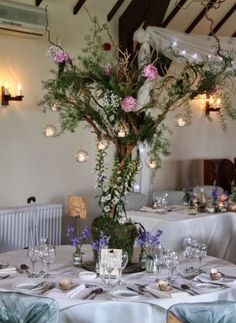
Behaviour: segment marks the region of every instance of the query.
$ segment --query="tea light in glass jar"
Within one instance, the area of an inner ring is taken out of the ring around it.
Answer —
[[[147,158],[146,158],[145,162],[147,167],[151,169],[155,169],[157,166],[157,162],[153,157],[149,157]]]
[[[87,151],[86,151],[82,149],[80,150],[79,150],[75,156],[75,158],[77,162],[85,162],[87,161],[89,156]]]
[[[129,128],[126,122],[125,121],[121,121],[117,124],[116,129],[116,131],[117,137],[121,138],[125,138],[128,134],[129,132]]]
[[[55,126],[51,124],[47,124],[49,125],[46,125],[43,131],[43,134],[47,137],[52,137],[56,136],[56,134],[57,130]]]
[[[109,146],[109,142],[106,140],[102,140],[98,141],[96,145],[98,150],[106,150]]]

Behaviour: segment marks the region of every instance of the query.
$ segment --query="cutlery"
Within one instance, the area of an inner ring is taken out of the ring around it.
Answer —
[[[150,291],[145,289],[146,286],[150,284],[138,284],[136,283],[134,284],[138,286],[138,290],[144,294],[147,293],[151,294],[153,297],[158,298],[159,298],[159,297]]]
[[[45,288],[43,288],[40,294],[43,294],[54,288],[56,285],[54,282],[50,282],[47,284],[45,284]]]
[[[1,276],[0,277],[1,281],[2,280],[7,278],[11,276],[8,274],[9,275]]]
[[[126,286],[127,289],[135,292],[141,295],[145,295],[145,292],[138,289],[133,288],[128,286]]]
[[[198,282],[207,284],[220,286],[225,288],[229,288],[230,286],[227,285],[222,283],[212,282],[208,281],[210,282],[206,281],[208,282],[202,280],[198,278],[197,280]]]
[[[48,283],[44,281],[45,282],[41,282],[29,289],[32,289],[30,290],[39,289],[37,288],[42,287],[46,285],[46,287]]]
[[[183,290],[184,290],[188,292],[188,291],[196,295],[199,295],[199,293],[194,290],[187,285],[185,284],[181,284],[182,291]]]
[[[103,289],[102,288],[98,288],[91,291],[91,292],[86,295],[83,299],[91,299],[95,298],[96,295],[103,293]]]
[[[230,275],[225,274],[219,271],[219,273],[220,273],[222,277],[229,278],[236,279],[236,276]]]

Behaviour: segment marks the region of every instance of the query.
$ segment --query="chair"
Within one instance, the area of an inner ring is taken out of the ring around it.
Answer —
[[[153,192],[153,201],[155,201],[156,196],[157,198],[163,196],[164,198],[165,194],[169,194],[167,196],[167,204],[170,205],[181,205],[183,200],[183,198],[185,194],[183,191],[173,190],[165,190],[167,191],[159,192]]]
[[[208,323],[231,323],[236,322],[236,302],[226,301],[214,301],[216,302],[192,303],[188,303],[176,304],[172,306],[168,309],[167,316],[167,323],[197,323],[201,322],[203,323],[207,322]]]
[[[132,192],[134,193],[129,193],[126,197],[125,205],[125,209],[128,211],[129,210],[138,210],[143,207],[146,203],[147,202],[147,198],[146,195],[139,193]]]
[[[0,292],[0,322],[3,323],[58,323],[59,321],[59,307],[57,301],[53,299],[41,297],[27,295],[19,293],[11,292]]]

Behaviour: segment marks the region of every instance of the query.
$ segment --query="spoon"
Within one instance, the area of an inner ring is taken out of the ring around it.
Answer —
[[[190,291],[196,295],[199,295],[197,292],[192,289],[187,285],[185,284],[181,284],[181,287],[183,290]]]
[[[103,293],[103,289],[102,288],[98,288],[91,291],[91,292],[86,295],[83,299],[92,299],[96,297],[96,295]]]

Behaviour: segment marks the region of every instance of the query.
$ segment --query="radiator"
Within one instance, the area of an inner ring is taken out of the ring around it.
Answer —
[[[32,240],[32,223],[37,237],[46,237],[48,240],[48,244],[57,245],[61,244],[61,236],[62,214],[62,204],[51,204],[49,205],[37,205],[34,207],[31,206],[17,207],[5,209],[0,209],[0,252],[22,249],[28,247]]]

